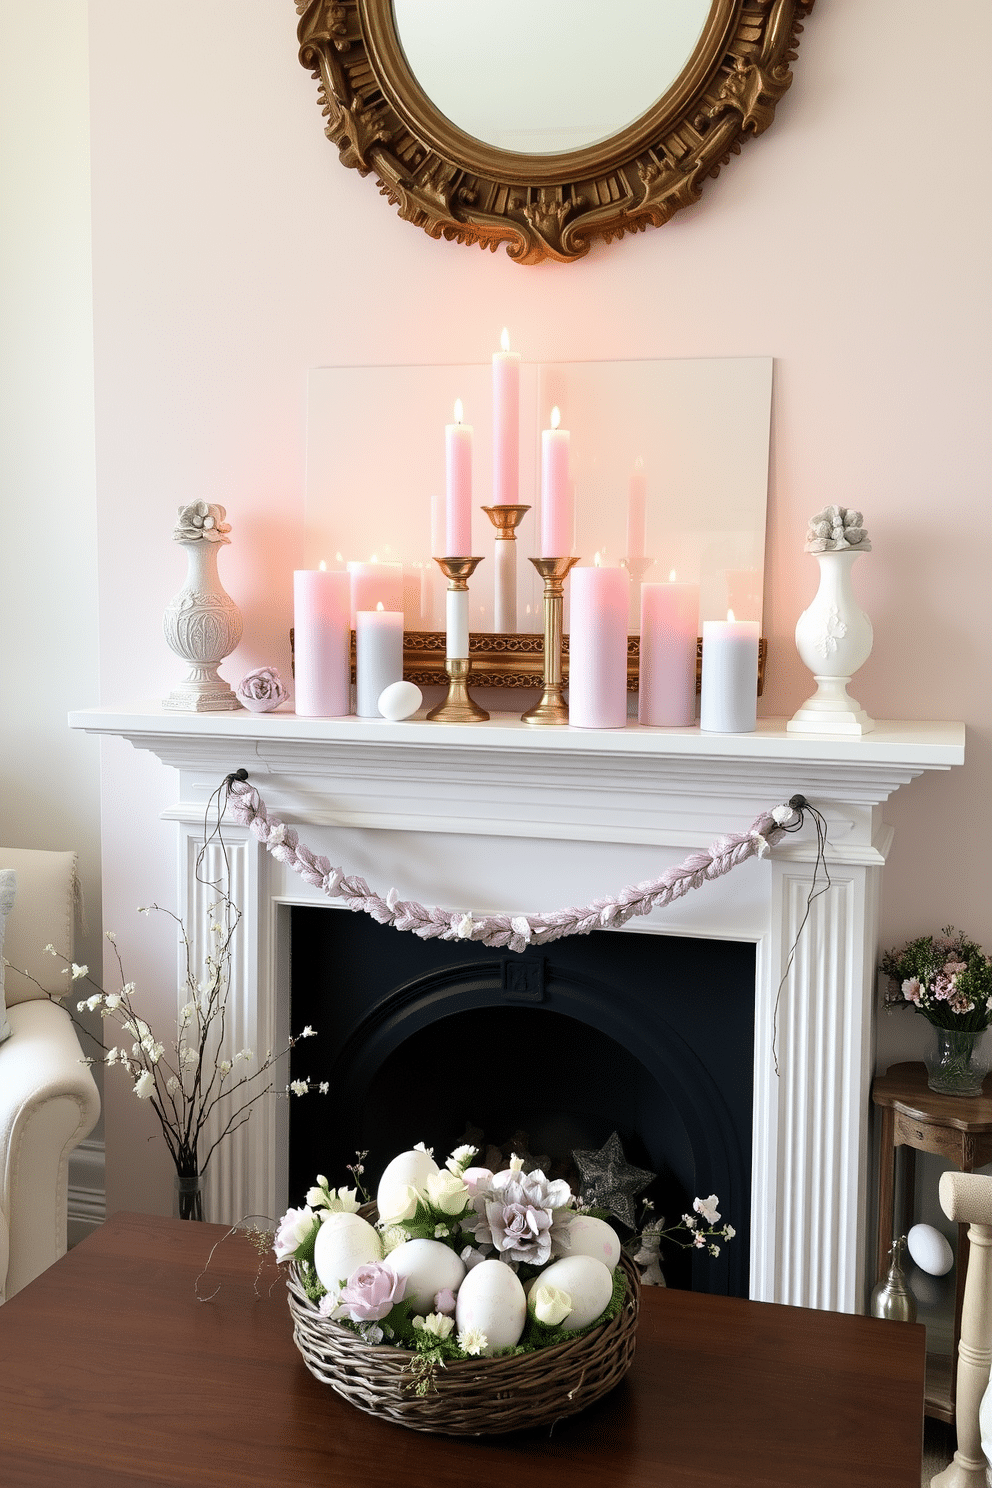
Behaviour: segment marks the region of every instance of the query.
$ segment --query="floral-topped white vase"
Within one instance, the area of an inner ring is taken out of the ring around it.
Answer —
[[[240,610],[223,588],[218,575],[217,560],[220,547],[229,543],[230,524],[225,523],[225,507],[200,501],[181,507],[172,538],[186,550],[188,561],[187,583],[168,605],[163,621],[166,640],[173,651],[190,663],[191,669],[184,683],[163,700],[164,708],[194,712],[238,710],[240,703],[230,685],[218,675],[218,665],[235,649],[241,638],[243,626]]]
[[[852,677],[870,656],[873,642],[872,624],[854,596],[850,571],[860,554],[871,549],[859,512],[831,506],[811,520],[805,549],[816,556],[821,570],[817,595],[798,621],[795,635],[800,657],[813,674],[817,689],[788,723],[788,731],[853,736],[863,735],[874,729],[874,722],[846,689]]]

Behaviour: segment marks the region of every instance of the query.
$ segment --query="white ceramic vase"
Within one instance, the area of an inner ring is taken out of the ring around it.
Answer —
[[[218,666],[236,647],[242,635],[243,625],[239,608],[221,586],[217,564],[219,544],[204,537],[179,543],[186,550],[188,562],[187,583],[166,608],[163,621],[166,640],[173,651],[190,663],[191,669],[184,683],[163,700],[163,706],[170,709],[198,712],[238,710],[241,705],[230,685],[218,675]]]
[[[803,661],[813,674],[817,689],[788,723],[788,731],[853,736],[866,734],[874,728],[874,722],[847,692],[849,681],[870,655],[874,637],[870,621],[856,600],[851,582],[851,568],[861,553],[853,549],[816,553],[820,569],[819,591],[796,625],[796,646]]]

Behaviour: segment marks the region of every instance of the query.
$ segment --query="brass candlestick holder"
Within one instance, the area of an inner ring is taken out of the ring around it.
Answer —
[[[563,583],[569,572],[581,560],[576,556],[529,559],[544,581],[544,667],[542,696],[537,704],[521,716],[525,723],[537,725],[568,725],[568,708],[562,696]]]
[[[427,714],[428,721],[454,722],[460,723],[486,721],[491,716],[470,697],[468,690],[471,662],[468,655],[469,643],[468,581],[483,558],[479,557],[439,557],[435,559],[448,581],[446,610],[448,650],[464,648],[466,654],[462,657],[446,656],[445,671],[449,679],[448,692],[445,700]]]
[[[530,509],[528,505],[503,504],[481,507],[496,529],[494,588],[493,627],[494,633],[515,633],[517,628],[516,545],[516,528]]]

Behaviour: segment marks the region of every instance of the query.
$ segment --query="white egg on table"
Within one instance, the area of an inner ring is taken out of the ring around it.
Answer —
[[[915,1225],[909,1230],[907,1242],[910,1255],[920,1269],[932,1276],[942,1276],[949,1272],[954,1263],[954,1255],[951,1245],[943,1234],[935,1228],[927,1224],[921,1223]]]
[[[378,1186],[376,1202],[380,1218],[387,1221],[403,1213],[407,1188],[412,1187],[422,1191],[427,1178],[437,1173],[439,1169],[430,1154],[420,1149],[414,1149],[399,1154],[390,1161],[383,1173]]]
[[[419,687],[410,681],[401,680],[387,686],[379,696],[377,705],[380,715],[391,721],[402,721],[412,716],[421,707],[423,695]]]
[[[378,1231],[357,1213],[330,1213],[322,1223],[315,1242],[314,1265],[321,1283],[329,1290],[335,1290],[342,1282],[346,1282],[358,1267],[382,1260],[382,1243]]]
[[[569,1256],[584,1255],[598,1259],[612,1272],[618,1264],[621,1252],[621,1242],[614,1228],[603,1220],[591,1215],[576,1215],[569,1223],[564,1233],[564,1242]]]
[[[425,1238],[416,1238],[402,1243],[390,1252],[383,1264],[397,1275],[405,1277],[407,1282],[404,1298],[412,1303],[415,1311],[425,1315],[434,1311],[434,1300],[437,1292],[447,1289],[456,1293],[465,1275],[465,1265],[456,1252],[439,1241]]]
[[[553,1287],[565,1292],[571,1299],[573,1310],[561,1325],[567,1331],[576,1331],[589,1325],[603,1312],[613,1296],[613,1274],[602,1261],[588,1255],[571,1255],[553,1262],[537,1275],[528,1287],[528,1298],[532,1291],[541,1286]]]
[[[514,1346],[522,1335],[526,1321],[526,1297],[523,1286],[514,1271],[502,1261],[488,1259],[473,1267],[465,1277],[457,1294],[455,1315],[458,1332],[478,1331],[485,1334],[487,1343],[483,1353],[488,1355],[497,1350]]]

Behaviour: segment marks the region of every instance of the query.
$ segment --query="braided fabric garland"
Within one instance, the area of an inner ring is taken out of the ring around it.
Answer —
[[[550,912],[525,915],[490,914],[475,918],[471,913],[402,900],[394,887],[382,898],[360,877],[348,876],[302,844],[295,829],[270,816],[258,792],[246,780],[228,777],[229,808],[235,821],[248,827],[275,859],[289,867],[309,883],[356,912],[364,912],[378,922],[426,939],[471,940],[521,953],[530,945],[542,945],[568,936],[621,926],[634,915],[645,915],[726,874],[751,857],[765,857],[780,838],[802,820],[802,811],[783,804],[760,814],[746,833],[727,833],[704,851],[696,852],[655,879],[629,886],[614,896],[598,898],[582,908],[570,907]]]

